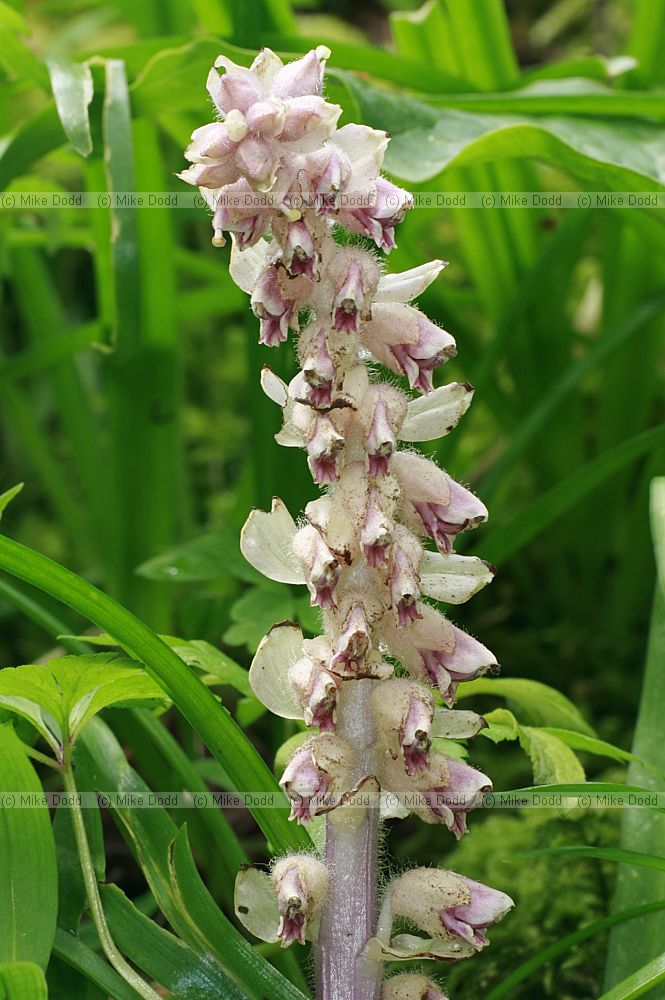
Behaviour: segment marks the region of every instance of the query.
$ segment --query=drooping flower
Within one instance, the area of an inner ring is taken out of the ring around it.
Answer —
[[[323,733],[311,738],[295,751],[280,781],[280,785],[291,801],[291,819],[295,819],[300,823],[305,823],[320,812],[326,812],[340,804],[343,794],[350,790],[350,777],[354,762],[354,751],[348,743],[331,733]]]
[[[329,878],[328,870],[323,863],[307,854],[289,856],[276,862],[272,871],[272,881],[276,894],[280,920],[278,935],[282,947],[287,947],[295,941],[303,944],[313,921],[318,917],[327,895]]]

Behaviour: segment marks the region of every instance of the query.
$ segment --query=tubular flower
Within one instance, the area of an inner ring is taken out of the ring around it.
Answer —
[[[417,923],[432,937],[396,936],[374,919],[375,799],[388,796],[384,819],[414,812],[426,822],[444,824],[457,838],[465,832],[468,814],[492,783],[484,774],[433,749],[433,738],[469,739],[482,729],[483,720],[472,713],[436,708],[438,694],[452,706],[458,684],[497,667],[492,652],[447,620],[427,599],[462,604],[493,579],[494,569],[481,559],[453,552],[454,537],[488,518],[483,503],[430,460],[412,450],[414,443],[433,440],[453,429],[469,407],[474,390],[465,382],[435,387],[434,371],[457,351],[454,339],[413,304],[446,266],[438,259],[398,274],[383,274],[377,253],[395,247],[395,228],[412,205],[411,196],[380,175],[388,140],[384,132],[353,123],[337,128],[340,109],[324,97],[324,69],[329,53],[323,46],[286,65],[267,48],[246,69],[221,56],[209,76],[208,89],[221,119],[194,131],[182,179],[198,187],[212,212],[213,242],[220,247],[231,233],[230,276],[250,297],[262,345],[277,346],[294,330],[300,371],[287,385],[266,366],[261,375],[262,390],[283,410],[278,444],[303,449],[320,496],[308,503],[299,524],[277,497],[270,511],[252,510],[241,536],[241,551],[252,565],[272,580],[306,588],[320,616],[322,634],[309,639],[290,621],[276,625],[260,643],[248,675],[253,692],[272,712],[319,730],[296,748],[279,783],[291,802],[291,819],[304,824],[325,813],[325,863],[300,854],[277,863],[272,874],[244,870],[237,883],[238,915],[253,932],[284,945],[318,937],[325,1000],[344,995],[379,1000],[379,971],[372,963],[423,957],[457,961],[484,946],[486,928],[512,905],[506,896],[448,872],[407,873],[386,894],[395,914]],[[382,1000],[446,1000],[436,985],[418,973],[388,979]],[[404,379],[403,388],[381,378],[381,366]],[[348,918],[340,934],[341,907]]]
[[[388,889],[390,915],[405,917],[434,938],[450,939],[457,938],[468,944],[475,950],[480,950],[488,944],[486,933],[489,927],[500,920],[514,905],[512,899],[504,893],[492,889],[472,880],[441,869],[418,868],[408,872],[396,879]]]

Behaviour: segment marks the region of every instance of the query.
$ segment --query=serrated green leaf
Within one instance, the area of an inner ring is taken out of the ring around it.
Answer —
[[[549,784],[575,782],[584,782],[585,776],[584,769],[572,750],[561,740],[542,729],[531,727],[521,726],[519,739],[521,745],[529,757],[533,768],[534,781],[538,784]]]
[[[462,684],[459,689],[459,697],[464,698],[478,694],[494,696],[508,700],[518,712],[520,722],[542,726],[557,726],[594,737],[595,733],[572,702],[560,692],[538,681],[521,678],[481,678]]]
[[[519,725],[512,712],[506,709],[496,709],[488,713],[484,713],[483,717],[487,723],[487,728],[480,731],[480,735],[490,739],[493,743],[497,744],[506,740],[510,741],[518,739],[519,731]]]
[[[87,64],[75,62],[59,55],[50,57],[47,61],[55,103],[61,123],[68,140],[76,151],[86,158],[91,153],[93,148],[88,109],[94,94],[93,78],[90,68]]]
[[[9,725],[0,726],[0,790],[4,795],[5,806],[0,811],[0,963],[31,962],[42,969],[46,968],[55,932],[58,900],[56,856],[53,835],[47,805],[28,809],[10,808],[8,796],[24,793],[36,796],[43,795],[42,786],[18,738]]]
[[[657,768],[637,757],[633,754],[605,741],[565,729],[554,727],[543,727],[543,731],[555,736],[569,746],[573,750],[586,752],[619,761],[630,761],[638,763],[655,773],[660,773]]]
[[[93,716],[106,707],[140,701],[167,701],[163,691],[150,677],[131,660],[107,653],[65,657],[51,660],[45,665],[28,665],[15,668],[6,668],[0,672],[0,705],[30,721],[49,744],[58,760],[62,761],[66,746],[74,743],[82,729]]]

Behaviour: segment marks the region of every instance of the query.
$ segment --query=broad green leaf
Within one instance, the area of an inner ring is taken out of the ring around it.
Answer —
[[[46,968],[55,932],[58,901],[56,856],[53,835],[47,805],[26,809],[10,808],[8,796],[26,794],[38,797],[43,794],[42,786],[20,742],[9,725],[0,726],[0,787],[5,803],[0,813],[0,963],[31,962],[42,969]]]
[[[658,576],[656,583],[640,704],[632,749],[635,756],[656,766],[661,773],[657,774],[634,761],[629,767],[627,780],[662,793],[665,789],[665,756],[663,752],[662,723],[665,706],[665,591],[661,583],[665,577],[665,478],[653,480],[651,492],[651,522]],[[660,914],[643,918],[630,929],[618,929],[611,934],[606,969],[605,988],[619,983],[641,966],[653,960],[662,952],[665,932],[665,915]],[[629,809],[623,813],[621,847],[626,850],[649,854],[662,855],[665,841],[665,817],[650,811]],[[618,910],[644,901],[665,898],[665,873],[637,872],[628,867],[619,866],[612,908]]]
[[[2,519],[2,515],[4,514],[6,505],[11,503],[15,496],[19,494],[23,488],[24,483],[17,483],[17,485],[12,487],[10,490],[5,490],[5,492],[0,495],[0,519]]]
[[[207,957],[197,955],[190,947],[140,912],[117,886],[107,885],[99,887],[105,912],[113,938],[125,955],[148,975],[171,991],[181,1000],[218,1000],[223,997],[227,1000],[248,1000],[248,995],[237,988],[219,966]]]
[[[438,107],[445,107],[490,114],[505,114],[558,115],[631,118],[645,118],[662,122],[665,116],[663,96],[660,92],[621,90],[612,89],[593,80],[573,78],[561,79],[537,80],[521,88],[502,93],[456,94],[429,97],[428,102]]]
[[[93,97],[93,80],[90,68],[87,64],[75,62],[62,56],[52,56],[47,60],[55,102],[62,126],[69,141],[75,150],[83,156],[88,156],[93,148],[88,109]]]
[[[273,1000],[302,1000],[300,993],[259,955],[238,932],[212,900],[196,872],[185,835],[176,839],[178,828],[163,808],[142,810],[116,805],[113,810],[123,833],[141,867],[159,907],[174,931],[199,953],[207,947],[230,975],[240,982],[246,993],[255,1000],[268,996]],[[96,787],[103,792],[148,792],[148,786],[128,764],[122,748],[109,729],[100,719],[94,719],[83,736],[78,750],[89,755]]]
[[[65,747],[74,743],[86,723],[101,710],[114,704],[124,704],[139,701],[167,701],[164,693],[147,673],[130,660],[106,653],[67,657],[50,660],[46,665],[30,665],[5,669],[0,672],[0,705],[31,721],[53,750],[57,759],[62,761]]]
[[[72,968],[76,970],[101,989],[105,996],[113,997],[113,1000],[138,1000],[139,996],[118,974],[105,960],[78,938],[59,927],[56,931],[53,949],[53,953]]]
[[[636,971],[601,996],[599,1000],[633,1000],[650,992],[657,986],[665,981],[665,952]]]
[[[601,919],[579,929],[543,949],[516,968],[497,985],[485,995],[484,1000],[501,1000],[515,996],[515,987],[529,978],[537,971],[578,946],[613,927],[650,913],[665,910],[665,900],[631,908]],[[621,993],[611,998],[607,994],[600,1000],[626,1000]]]
[[[562,740],[541,729],[533,727],[520,726],[520,743],[532,762],[534,781],[538,784],[548,784],[572,782],[583,782],[585,778],[584,770],[574,753]]]
[[[381,90],[351,75],[344,75],[366,124],[388,131],[392,137],[384,165],[392,173],[410,182],[424,182],[450,169],[509,158],[528,156],[565,170],[588,184],[595,184],[600,189],[627,191],[657,190],[665,185],[665,137],[660,126],[632,120],[623,121],[621,130],[602,120],[544,116],[530,119],[523,115],[494,115],[449,109],[442,112],[404,95]]]
[[[0,965],[0,1000],[48,1000],[47,989],[43,971],[39,966],[29,962],[19,962]]]
[[[464,698],[479,694],[504,698],[516,708],[519,708],[520,722],[541,726],[555,726],[594,736],[594,731],[584,719],[577,708],[565,695],[538,681],[520,678],[499,678],[491,679],[481,678],[460,685],[459,697]]]

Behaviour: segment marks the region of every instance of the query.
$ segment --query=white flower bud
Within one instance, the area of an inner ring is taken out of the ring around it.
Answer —
[[[434,710],[434,702],[430,691],[422,685],[404,678],[391,678],[376,687],[372,695],[372,706],[379,733],[387,748],[394,758],[402,757],[407,774],[412,775],[427,768],[427,759],[431,743],[431,733]]]
[[[276,895],[280,919],[278,934],[282,947],[287,947],[295,941],[304,944],[306,938],[311,940],[316,935],[311,932],[318,930],[318,920],[327,895],[329,876],[325,864],[309,855],[302,854],[289,856],[279,860],[274,865],[271,876]]]

